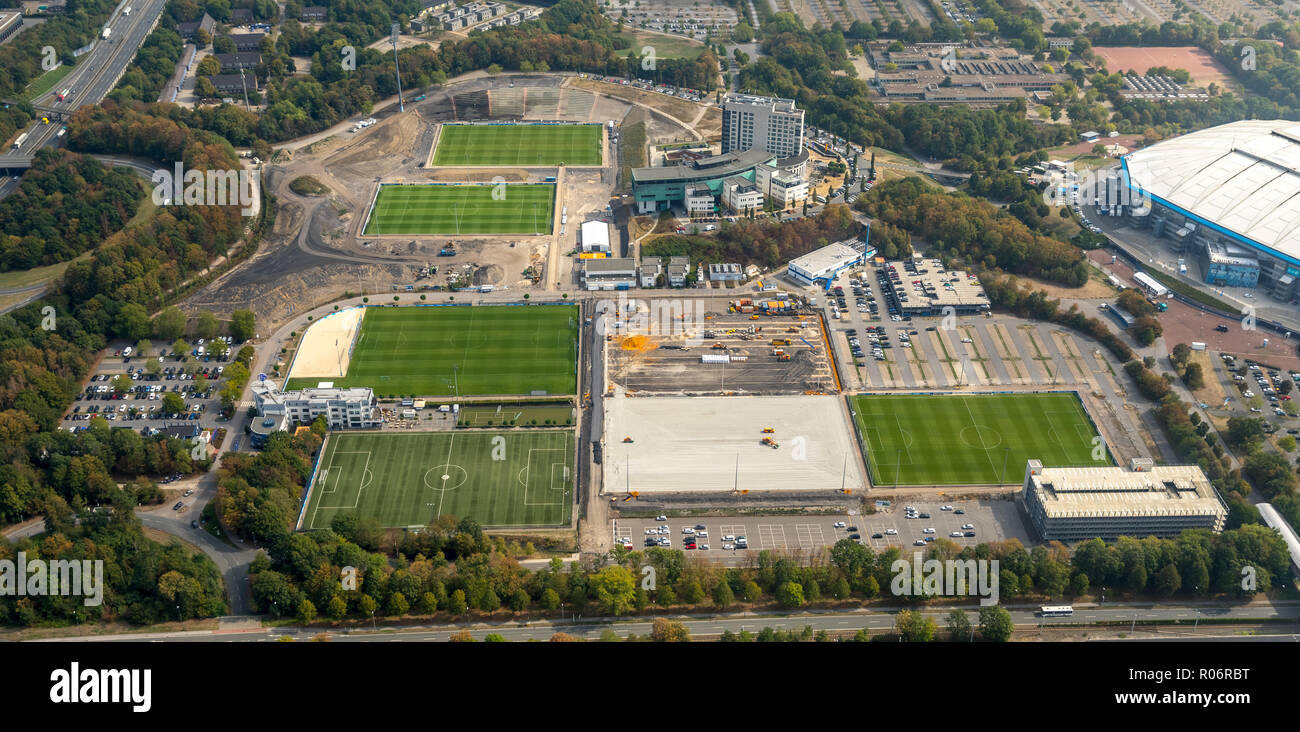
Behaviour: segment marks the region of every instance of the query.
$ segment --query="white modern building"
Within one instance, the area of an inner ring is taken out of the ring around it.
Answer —
[[[740,176],[735,176],[722,182],[722,197],[724,206],[733,212],[744,213],[751,210],[762,211],[764,199],[763,194],[756,184]]]
[[[287,391],[280,391],[272,381],[260,381],[253,384],[251,388],[255,405],[260,415],[267,417],[285,417],[285,426],[292,423],[310,424],[319,416],[324,415],[330,429],[364,429],[377,428],[382,425],[382,416],[372,389],[364,387],[335,388],[328,381],[315,388]]]
[[[581,229],[581,251],[585,253],[596,252],[609,254],[611,250],[608,223],[601,221],[589,221],[582,224]]]
[[[853,239],[831,244],[792,260],[787,267],[787,276],[796,282],[805,285],[812,285],[818,279],[833,278],[841,272],[864,261],[866,249],[859,241]]]
[[[807,199],[809,190],[807,181],[800,175],[783,171],[780,167],[769,165],[761,165],[755,168],[755,183],[764,196],[774,204],[782,208],[794,206]]]
[[[796,108],[794,100],[742,94],[733,94],[725,97],[723,103],[722,154],[733,151],[760,150],[784,158],[797,156],[803,151],[804,111]]]
[[[1082,541],[1094,538],[1113,539],[1123,536],[1141,538],[1152,536],[1164,538],[1176,536],[1184,530],[1202,528],[1218,532],[1224,529],[1229,511],[1199,466],[1155,466],[1147,459],[1131,461],[1130,469],[1114,466],[1045,468],[1039,460],[1028,460],[1021,496],[1033,530],[1044,540]]]

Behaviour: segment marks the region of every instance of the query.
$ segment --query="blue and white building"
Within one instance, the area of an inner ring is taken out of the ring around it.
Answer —
[[[1195,132],[1129,154],[1121,160],[1124,178],[1133,195],[1150,199],[1150,213],[1145,216],[1154,234],[1175,240],[1175,248],[1202,259],[1205,279],[1214,285],[1255,286],[1282,302],[1300,302],[1300,122],[1281,120],[1245,120]]]
[[[833,243],[790,261],[787,270],[787,275],[791,280],[804,285],[813,285],[818,280],[834,279],[839,273],[864,262],[867,256],[866,249],[862,243],[854,238],[840,242]]]

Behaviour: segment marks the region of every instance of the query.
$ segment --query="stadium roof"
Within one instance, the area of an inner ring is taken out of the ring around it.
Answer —
[[[1246,120],[1188,134],[1127,155],[1122,162],[1132,187],[1208,226],[1250,246],[1264,249],[1300,264],[1300,123],[1283,120]]]

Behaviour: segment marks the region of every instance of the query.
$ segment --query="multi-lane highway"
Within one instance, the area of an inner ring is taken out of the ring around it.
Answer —
[[[10,170],[10,175],[29,166],[36,151],[56,140],[62,125],[52,118],[48,125],[39,118],[48,114],[65,117],[84,104],[98,104],[116,84],[161,16],[165,0],[123,0],[106,25],[111,31],[109,39],[97,39],[92,50],[78,59],[76,66],[54,89],[34,101],[39,116],[27,130],[28,137],[18,149],[7,150],[0,154],[0,169]],[[9,177],[0,188],[0,197],[11,192],[18,183]],[[64,101],[58,101],[58,93],[65,88],[71,91]],[[128,5],[133,9],[129,15],[122,12]]]

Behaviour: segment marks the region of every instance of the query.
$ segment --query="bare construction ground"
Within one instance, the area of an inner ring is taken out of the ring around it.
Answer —
[[[620,395],[605,399],[604,493],[640,492],[644,493],[694,491],[836,491],[843,487],[856,492],[866,489],[843,400],[832,396],[649,398]],[[779,447],[760,444],[764,438],[771,438]]]
[[[837,390],[819,321],[811,316],[766,316],[753,321],[748,314],[728,313],[725,299],[707,300],[711,319],[670,328],[661,317],[647,317],[648,323],[640,323],[635,318],[613,324],[607,331],[609,382],[626,391],[678,395],[701,394],[785,394]],[[703,363],[703,355],[727,355],[734,359],[727,363]],[[641,312],[658,313],[659,301],[652,300]]]
[[[351,351],[366,309],[362,307],[353,307],[325,316],[309,327],[303,336],[287,378],[304,377],[332,377],[341,378],[345,376],[350,362]]]
[[[253,308],[259,323],[271,325],[302,311],[350,293],[383,294],[460,282],[530,292],[567,286],[569,263],[560,256],[573,247],[574,236],[585,212],[602,209],[614,185],[613,168],[568,171],[555,209],[569,207],[571,218],[567,230],[543,237],[367,237],[357,235],[377,181],[478,181],[500,176],[508,181],[543,180],[557,169],[438,170],[425,167],[439,122],[470,119],[548,119],[589,122],[622,121],[635,105],[600,94],[610,84],[596,90],[568,87],[577,77],[560,74],[504,74],[497,77],[475,77],[423,92],[428,98],[399,112],[394,104],[374,114],[378,124],[355,133],[345,128],[308,146],[281,149],[267,168],[266,183],[278,206],[276,221],[253,257],[194,293],[182,307],[224,313],[243,308]],[[313,176],[329,190],[325,196],[301,196],[290,190],[289,183],[302,176]],[[663,129],[651,133],[684,136],[690,133],[662,118]],[[455,244],[455,256],[437,256],[450,242]],[[433,266],[439,271],[421,278],[420,270]]]

